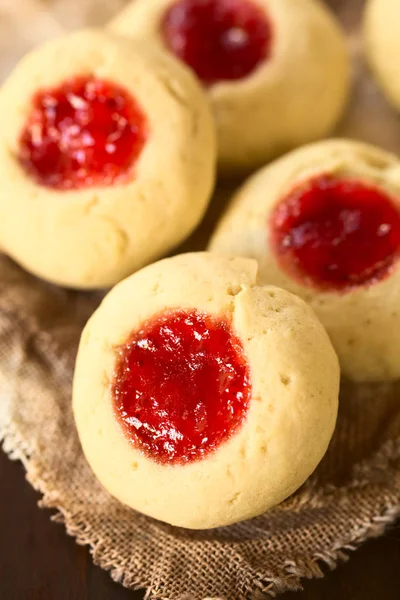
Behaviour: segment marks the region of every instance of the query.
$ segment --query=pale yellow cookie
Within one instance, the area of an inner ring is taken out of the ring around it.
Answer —
[[[400,222],[400,164],[397,157],[377,148],[346,140],[330,140],[299,149],[258,172],[238,191],[217,227],[210,244],[210,249],[216,252],[256,258],[262,283],[278,285],[298,295],[310,303],[328,332],[339,357],[344,375],[356,380],[391,380],[400,377],[400,272],[399,268]]]
[[[108,295],[88,323],[82,335],[75,371],[73,391],[73,410],[84,453],[97,478],[110,493],[125,504],[150,516],[174,525],[192,528],[213,528],[253,517],[282,501],[296,490],[314,470],[326,451],[334,429],[337,413],[339,378],[338,361],[327,334],[310,307],[297,297],[281,289],[257,284],[257,264],[254,260],[219,257],[205,252],[171,257],[147,267],[116,286]]]
[[[391,103],[400,111],[400,70],[399,66],[400,50],[400,40],[398,24],[400,17],[400,2],[396,0],[367,0],[364,23],[364,37],[367,56],[371,67],[382,89]]]
[[[0,91],[0,111],[4,117],[0,131],[0,243],[4,251],[32,273],[58,284],[80,288],[97,288],[111,286],[144,265],[164,255],[188,236],[200,221],[207,207],[214,184],[216,144],[214,126],[205,96],[192,74],[178,61],[143,43],[135,42],[98,30],[84,30],[55,39],[26,56],[15,69]],[[50,137],[58,140],[58,146],[45,145]],[[79,92],[83,85],[89,101]],[[100,160],[107,160],[106,167],[97,164]],[[119,163],[123,163],[122,175],[118,169]],[[60,88],[64,94],[58,102]],[[83,175],[90,171],[90,179]]]
[[[343,111],[348,96],[350,67],[345,38],[329,9],[318,0],[227,0],[134,0],[109,24],[113,31],[134,38],[145,38],[185,59],[203,79],[210,99],[217,125],[220,167],[228,172],[257,167],[284,152],[327,135],[334,127]],[[198,55],[204,53],[204,61],[199,63],[189,50],[182,48],[185,42],[179,34],[179,21],[194,21],[193,29],[201,27]],[[198,16],[199,8],[201,13],[211,14],[222,23],[212,33]],[[209,56],[209,49],[214,43],[218,56]],[[236,66],[245,74],[234,80]],[[166,33],[165,21],[168,17],[168,32],[174,30],[174,34]],[[232,50],[232,59],[226,51],[227,44]],[[253,23],[265,19],[264,27]],[[219,77],[210,82],[216,71]],[[222,60],[223,66],[217,70],[217,65]],[[260,36],[264,44],[260,49]]]

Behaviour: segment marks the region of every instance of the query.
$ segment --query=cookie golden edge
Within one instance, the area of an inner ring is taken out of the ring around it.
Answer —
[[[119,284],[108,294],[83,331],[76,364],[73,391],[73,410],[82,447],[91,468],[103,486],[122,503],[149,516],[176,526],[195,529],[205,529],[228,525],[260,514],[281,502],[300,487],[315,469],[325,453],[334,430],[338,407],[339,371],[338,360],[327,335],[311,308],[290,293],[273,287],[260,287],[257,283],[257,264],[253,260],[215,256],[208,253],[191,253],[164,260],[147,267]],[[241,339],[251,370],[253,397],[246,422],[234,436],[205,459],[182,466],[164,466],[146,457],[132,445],[123,433],[113,414],[111,388],[115,365],[115,348],[145,321],[162,311],[175,307],[196,309],[218,316],[230,316],[235,334]]]
[[[205,213],[215,185],[216,153],[215,129],[208,104],[200,86],[187,68],[144,42],[134,42],[99,29],[88,29],[67,34],[46,43],[24,57],[4,84],[0,92],[0,110],[7,115],[0,132],[0,183],[3,191],[0,200],[0,244],[6,253],[33,274],[57,284],[75,288],[89,289],[110,287],[141,267],[164,256],[191,234]],[[121,85],[136,98],[147,114],[151,134],[135,166],[135,177],[128,183],[60,192],[37,184],[27,175],[17,160],[19,137],[31,109],[29,100],[40,89],[52,88],[70,78],[90,73]]]
[[[345,139],[332,139],[303,147],[268,165],[249,178],[234,195],[226,211],[212,235],[208,250],[221,254],[246,256],[258,260],[260,281],[265,284],[277,285],[301,297],[310,304],[327,330],[339,357],[343,374],[354,381],[391,381],[400,377],[400,336],[395,332],[400,331],[400,313],[398,309],[400,284],[400,266],[398,260],[388,277],[372,285],[356,289],[348,293],[318,291],[296,281],[280,268],[268,242],[268,219],[279,200],[295,186],[321,174],[350,176],[380,188],[390,196],[400,211],[400,162],[396,156],[379,148],[363,143]]]
[[[208,92],[217,127],[219,169],[222,174],[229,177],[241,172],[246,173],[298,146],[323,138],[331,132],[342,116],[349,98],[351,75],[350,57],[345,34],[331,10],[318,0],[305,0],[295,3],[290,0],[257,0],[257,4],[266,10],[271,19],[272,24],[276,23],[280,34],[276,41],[271,60],[265,62],[251,74],[241,80],[221,82],[212,86]],[[134,0],[109,23],[109,29],[127,37],[148,39],[161,48],[166,49],[159,30],[160,21],[164,12],[176,0]],[[293,102],[292,97],[302,89],[303,101]],[[284,120],[279,118],[276,107],[281,107],[285,114]],[[306,35],[299,36],[298,31],[303,28]]]
[[[400,53],[400,41],[397,24],[400,17],[400,4],[395,0],[368,0],[366,4],[363,21],[363,33],[365,52],[372,72],[380,88],[392,106],[400,112],[400,72],[397,59]]]

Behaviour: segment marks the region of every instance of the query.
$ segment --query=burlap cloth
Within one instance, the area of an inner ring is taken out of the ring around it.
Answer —
[[[0,257],[0,437],[9,456],[23,461],[29,482],[44,495],[40,505],[56,509],[55,520],[62,521],[79,544],[89,544],[96,563],[110,571],[113,578],[126,586],[147,589],[147,597],[177,600],[186,596],[197,600],[211,596],[234,600],[261,599],[263,592],[273,596],[288,589],[299,589],[301,577],[320,577],[326,568],[332,568],[363,541],[379,534],[400,515],[400,385],[355,386],[344,382],[337,430],[326,458],[301,491],[274,510],[251,521],[213,531],[193,532],[172,528],[138,514],[114,501],[95,480],[84,459],[75,430],[71,410],[71,383],[75,353],[83,325],[100,300],[100,295],[69,292],[46,284],[30,276],[5,257]],[[69,28],[92,22],[105,21],[121,0],[48,0],[42,3],[31,0],[20,2],[0,0],[0,37],[3,48],[1,69],[5,72],[18,55],[40,39]],[[400,143],[400,127],[397,117],[388,107],[362,64],[358,28],[362,2],[357,0],[332,1],[348,30],[356,66],[356,80],[353,101],[340,131],[347,135],[371,141],[393,149]],[[218,194],[205,222],[184,248],[202,248],[223,204],[225,194]]]

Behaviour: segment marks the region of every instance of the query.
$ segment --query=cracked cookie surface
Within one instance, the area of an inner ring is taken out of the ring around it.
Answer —
[[[88,323],[82,335],[74,379],[73,405],[75,418],[83,449],[94,473],[109,492],[125,504],[148,515],[171,524],[195,529],[222,526],[258,515],[280,502],[296,490],[314,470],[326,451],[336,422],[339,379],[338,361],[327,334],[310,307],[297,297],[283,290],[258,284],[256,261],[248,259],[221,257],[206,253],[193,253],[166,259],[145,268],[119,284],[110,292]]]

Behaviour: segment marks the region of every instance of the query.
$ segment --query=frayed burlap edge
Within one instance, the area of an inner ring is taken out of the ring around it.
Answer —
[[[363,490],[371,498],[368,488],[376,480],[384,480],[383,488],[378,491],[379,511],[370,506],[364,512],[369,515],[359,521],[356,530],[344,536],[338,536],[334,543],[324,545],[323,551],[306,553],[302,556],[293,554],[291,558],[280,562],[279,568],[255,574],[252,570],[251,588],[235,596],[223,597],[228,600],[256,600],[265,594],[273,597],[285,591],[302,589],[301,580],[305,578],[322,577],[324,573],[348,559],[351,552],[368,539],[379,536],[400,516],[400,480],[400,438],[396,431],[395,441],[388,441],[378,445],[379,450],[368,448],[360,461],[355,460],[352,471],[341,488],[330,483],[332,470],[328,464],[327,475],[322,482],[314,477],[293,500],[289,500],[287,511],[324,507],[330,493],[335,499],[345,497],[352,489]],[[7,410],[7,400],[6,393],[0,402],[0,440],[5,451],[11,459],[23,461],[28,482],[43,495],[40,506],[54,510],[52,520],[64,524],[69,535],[74,536],[79,544],[89,546],[95,563],[112,574],[113,579],[132,589],[146,589],[146,599],[191,600],[194,596],[182,593],[173,596],[162,592],[144,576],[127,569],[121,556],[115,558],[114,549],[107,546],[96,528],[83,521],[76,510],[60,498],[55,488],[43,477],[45,467],[33,439],[9,418],[11,412]],[[392,134],[398,129],[397,117],[390,111],[372,81],[363,61],[360,43],[359,26],[363,0],[354,0],[347,2],[336,0],[327,0],[340,16],[349,33],[352,51],[355,57],[357,80],[350,109],[340,128],[341,135],[365,140],[398,151],[398,137]],[[34,316],[27,325],[33,325],[30,335],[39,336],[42,331]],[[385,476],[385,468],[391,463],[395,464],[396,482],[390,481],[390,475]],[[6,314],[8,318],[15,317],[20,326],[27,316],[26,311],[15,311],[15,315]],[[37,284],[32,280],[22,282],[25,292]],[[50,330],[45,349],[49,350],[52,340]],[[54,355],[61,361],[55,341]],[[44,296],[49,291],[44,289],[39,292]],[[342,441],[347,438],[343,430]],[[204,241],[201,235],[201,249]],[[263,540],[268,543],[267,535]],[[385,434],[385,440],[391,438]],[[71,364],[66,370],[71,371]],[[10,278],[13,284],[14,275]],[[23,395],[18,400],[23,401]]]
[[[352,489],[356,489],[367,505],[355,531],[345,531],[345,536],[331,526],[334,542],[325,542],[319,552],[301,550],[302,555],[295,549],[299,538],[290,531],[283,532],[287,540],[291,540],[287,559],[285,555],[270,568],[268,541],[278,551],[280,531],[279,525],[274,525],[272,532],[265,531],[260,541],[266,568],[259,572],[249,569],[249,586],[236,596],[221,596],[229,600],[256,600],[264,594],[273,597],[286,591],[301,590],[303,578],[318,578],[347,559],[349,554],[367,539],[381,535],[400,515],[400,450],[398,392],[397,388],[389,393],[389,402],[385,404],[384,387],[368,391],[368,398],[363,393],[357,398],[358,387],[341,390],[344,395],[336,433],[326,458],[318,471],[297,495],[287,501],[282,509],[286,519],[297,512],[305,515],[304,519],[307,530],[307,512],[328,507],[330,496],[336,500],[342,524],[347,516],[341,513],[340,500],[349,496]],[[12,346],[4,340],[10,357],[23,346],[20,360],[25,372],[17,372],[16,376],[40,386],[37,373],[33,374],[29,371],[30,364],[40,364],[46,359],[51,366],[49,376],[55,378],[63,390],[64,400],[55,401],[57,386],[50,385],[51,395],[48,399],[51,403],[60,404],[62,412],[68,415],[68,436],[74,431],[69,398],[73,359],[80,328],[95,305],[85,308],[76,323],[72,306],[78,299],[80,304],[86,301],[86,297],[65,295],[29,277],[8,261],[4,260],[4,278],[9,281],[9,286],[0,300],[0,313],[6,337],[10,336]],[[11,459],[22,461],[30,484],[43,495],[40,506],[55,510],[52,520],[64,524],[69,535],[74,536],[79,544],[88,545],[95,563],[109,572],[114,580],[131,589],[146,589],[146,599],[182,600],[185,596],[182,584],[178,595],[166,594],[144,574],[126,564],[126,554],[116,546],[108,546],[101,535],[101,530],[91,526],[88,519],[81,519],[76,506],[77,498],[68,501],[58,493],[59,475],[56,470],[48,473],[48,453],[56,457],[52,469],[58,464],[64,450],[56,444],[48,448],[46,458],[42,455],[37,445],[40,434],[37,423],[31,426],[29,412],[23,422],[16,419],[11,408],[14,404],[23,410],[26,399],[18,388],[15,397],[7,391],[7,384],[13,372],[8,364],[4,364],[0,389],[0,437],[5,451]],[[364,449],[360,460],[354,459],[351,447],[351,438],[364,448],[363,431],[369,429],[363,421],[365,417],[370,426],[379,421],[380,411],[384,417],[379,425],[379,440]],[[73,331],[62,341],[62,326],[66,322],[73,324]],[[375,497],[371,487],[378,482],[384,483]],[[351,468],[342,483],[341,471],[349,464]],[[359,421],[358,429],[349,433],[347,427]],[[161,587],[169,587],[171,583],[161,578]],[[379,510],[374,509],[372,498],[379,501]],[[16,300],[22,296],[24,302],[16,307]],[[47,309],[53,306],[53,314],[47,315]],[[54,407],[49,407],[50,414],[55,416]],[[219,560],[224,561],[224,554],[219,554]],[[33,345],[26,348],[27,339]],[[165,571],[161,570],[160,576],[165,578]],[[196,600],[205,596],[195,595]],[[93,495],[99,493],[93,488]]]
[[[35,458],[28,443],[19,435],[16,427],[9,423],[0,426],[0,441],[5,452],[11,460],[22,462],[26,471],[26,479],[43,497],[38,503],[40,507],[55,510],[50,520],[64,525],[68,534],[76,539],[78,545],[87,545],[96,565],[109,572],[113,580],[132,590],[145,590],[145,600],[166,598],[157,594],[152,589],[124,572],[124,566],[117,564],[107,556],[108,551],[102,544],[102,540],[93,534],[90,527],[76,521],[76,516],[68,509],[54,499],[52,492],[43,481],[36,477],[34,468]],[[317,553],[304,559],[288,560],[283,564],[281,577],[267,572],[262,579],[253,582],[261,593],[273,597],[288,591],[299,591],[303,589],[302,579],[323,578],[326,570],[333,571],[339,564],[347,561],[350,554],[368,540],[382,535],[400,516],[400,498],[398,503],[387,503],[381,513],[374,516],[361,527],[358,535],[351,540],[338,542],[335,546],[323,553]],[[396,443],[389,442],[383,450],[376,455],[378,459],[394,460],[400,458],[400,441]],[[190,600],[191,596],[181,596],[180,600]]]

